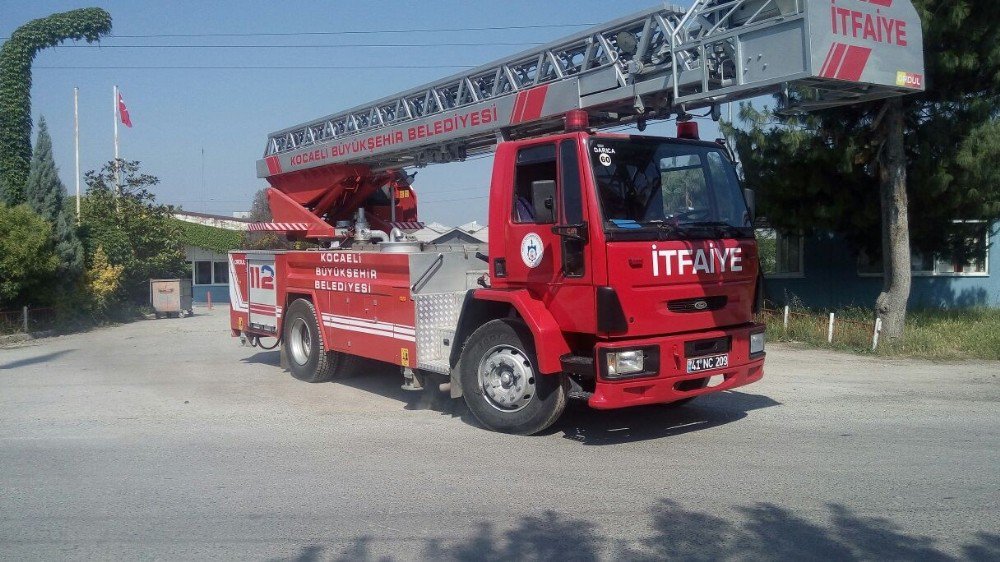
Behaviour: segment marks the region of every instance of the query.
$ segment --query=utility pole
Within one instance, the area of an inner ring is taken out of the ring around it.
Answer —
[[[78,226],[81,221],[81,201],[80,178],[80,161],[79,138],[79,124],[78,101],[78,87],[74,87],[74,130],[75,152],[75,177],[76,199],[76,212]]]

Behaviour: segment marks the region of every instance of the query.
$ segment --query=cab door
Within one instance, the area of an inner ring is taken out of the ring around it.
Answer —
[[[517,152],[513,183],[512,211],[506,219],[507,281],[510,286],[525,286],[534,298],[543,300],[555,319],[566,332],[592,332],[596,325],[593,287],[589,270],[590,246],[586,238],[586,200],[582,192],[582,168],[579,157],[578,141],[573,137],[556,142],[549,142],[521,147]]]

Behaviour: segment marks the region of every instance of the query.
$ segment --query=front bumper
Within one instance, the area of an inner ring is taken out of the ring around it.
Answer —
[[[594,409],[611,409],[650,404],[668,403],[704,394],[732,389],[758,381],[763,377],[764,353],[750,357],[749,350],[750,333],[762,331],[763,326],[759,324],[749,324],[738,328],[642,339],[599,343],[595,349],[595,359],[597,366],[595,389],[588,402]],[[626,350],[654,346],[659,352],[659,362],[657,372],[649,376],[619,380],[610,380],[601,372],[600,361],[604,351]],[[690,374],[686,372],[688,358],[685,354],[685,344],[694,340],[704,340],[730,336],[729,366]],[[714,386],[700,388],[698,381],[721,375],[723,380]]]

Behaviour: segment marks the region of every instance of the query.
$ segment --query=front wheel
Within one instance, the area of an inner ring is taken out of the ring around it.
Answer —
[[[459,367],[464,399],[470,410],[481,423],[488,428],[499,432],[528,435],[540,432],[550,426],[559,418],[566,406],[568,382],[563,374],[543,375],[538,373],[533,339],[528,329],[522,322],[506,319],[489,321],[471,334],[464,347]]]

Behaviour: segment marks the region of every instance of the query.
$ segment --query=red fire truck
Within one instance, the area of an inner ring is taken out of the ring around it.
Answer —
[[[358,374],[353,360],[362,357],[399,365],[406,389],[436,388],[462,398],[483,426],[499,431],[532,435],[554,423],[571,397],[585,398],[592,408],[607,409],[648,404],[680,404],[701,395],[750,384],[764,376],[764,327],[752,319],[763,294],[750,195],[744,193],[725,144],[698,140],[695,111],[718,118],[720,103],[778,92],[805,110],[876,100],[920,90],[924,81],[920,23],[909,0],[700,0],[687,10],[651,9],[400,94],[273,133],[256,170],[269,182],[268,199],[275,222],[253,225],[252,230],[279,232],[312,245],[304,251],[236,251],[230,254],[232,334],[257,345],[262,338],[277,338],[286,367],[301,381],[316,382]],[[489,206],[489,242],[484,246],[421,243],[411,235],[420,225],[410,169],[495,151]],[[641,131],[650,120],[677,119],[678,139],[605,132],[632,123]]]

